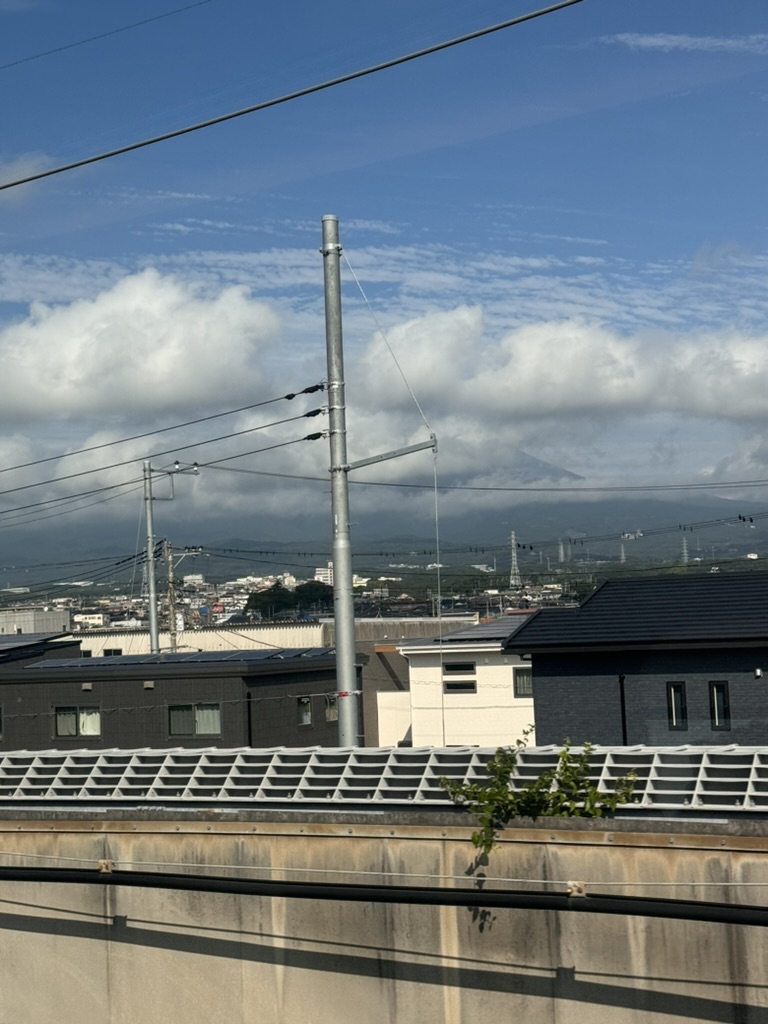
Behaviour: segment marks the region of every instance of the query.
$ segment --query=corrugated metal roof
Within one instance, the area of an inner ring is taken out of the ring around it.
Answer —
[[[234,804],[344,809],[352,807],[375,810],[397,807],[453,806],[440,784],[441,777],[470,782],[483,780],[487,762],[496,748],[295,748],[276,747],[264,749],[240,748],[43,751],[22,751],[0,754],[0,806],[37,805],[166,805],[203,806]],[[590,778],[601,791],[610,792],[620,777],[633,770],[638,778],[631,802],[618,809],[618,817],[644,817],[660,814],[764,817],[768,812],[768,747],[594,747],[589,754]],[[556,764],[561,748],[549,746],[522,750],[510,785],[518,790]]]
[[[601,586],[577,609],[542,609],[522,627],[510,646],[516,650],[533,651],[560,647],[671,643],[679,644],[703,642],[768,642],[768,573],[755,572],[732,574],[702,574],[690,576],[668,576],[608,581]]]

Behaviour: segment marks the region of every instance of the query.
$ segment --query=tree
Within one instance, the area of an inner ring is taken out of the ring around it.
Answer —
[[[583,745],[580,753],[574,753],[568,740],[564,744],[555,765],[521,788],[511,789],[511,780],[521,752],[527,745],[529,730],[511,747],[499,748],[486,765],[487,779],[474,783],[462,783],[445,778],[439,780],[442,787],[456,804],[466,808],[478,818],[479,827],[472,835],[472,844],[487,855],[496,845],[499,833],[510,820],[521,817],[536,818],[543,816],[568,817],[601,817],[614,812],[616,807],[630,800],[637,774],[633,771],[617,779],[613,790],[609,792],[599,791],[590,779],[590,755],[594,747],[590,742]]]
[[[277,580],[273,585],[266,590],[250,593],[244,608],[245,613],[257,612],[266,618],[274,617],[277,613],[296,606],[296,600],[292,592],[285,588],[281,580]]]
[[[323,609],[332,609],[333,605],[334,593],[333,587],[316,580],[312,580],[297,586],[294,592],[297,605],[303,608],[317,607]]]

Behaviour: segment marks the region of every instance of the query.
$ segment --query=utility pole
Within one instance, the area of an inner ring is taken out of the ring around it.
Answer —
[[[149,460],[143,462],[143,473],[146,531],[147,535],[146,550],[146,569],[149,612],[150,650],[152,654],[160,654],[157,592],[155,568],[155,546],[153,512],[153,504],[154,498],[152,490],[152,467]],[[183,468],[177,461],[173,469],[156,471],[169,478],[170,484],[170,494],[158,500],[173,500],[174,496],[173,480],[176,474],[190,474],[197,475],[199,471],[197,462]],[[171,606],[171,633],[175,632],[175,615]],[[169,586],[172,586],[172,564],[169,573]],[[172,649],[175,649],[175,634],[172,638]]]
[[[160,654],[157,601],[155,566],[155,549],[153,514],[152,475],[152,469],[150,461],[143,461],[143,475],[146,529],[146,564],[149,613],[150,653],[155,654]]]
[[[348,472],[427,449],[437,452],[437,440],[434,434],[426,441],[349,463],[347,459],[340,281],[340,256],[342,249],[339,243],[338,220],[333,214],[322,217],[322,254],[324,262],[324,281],[329,421],[331,493],[333,526],[333,573],[339,736],[339,746],[353,746],[361,744],[357,682],[349,511]]]
[[[356,746],[360,744],[350,536],[344,376],[340,276],[340,253],[338,219],[330,214],[322,217],[322,254],[323,258],[328,389],[331,491],[333,526],[333,574],[339,746]]]
[[[177,634],[176,611],[174,570],[173,559],[173,551],[171,543],[167,540],[165,542],[165,549],[167,572],[168,598],[168,612],[169,644],[171,654],[177,652]]]

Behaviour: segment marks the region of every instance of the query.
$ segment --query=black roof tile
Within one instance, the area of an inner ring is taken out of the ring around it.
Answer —
[[[751,573],[682,575],[608,581],[600,586],[577,609],[542,609],[522,627],[509,644],[510,649],[528,651],[580,646],[601,647],[673,643],[768,642],[768,573]]]

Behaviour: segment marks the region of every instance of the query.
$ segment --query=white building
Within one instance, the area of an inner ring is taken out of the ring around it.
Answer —
[[[13,634],[52,633],[69,632],[72,627],[70,610],[52,606],[36,607],[28,607],[3,609],[0,613],[0,634]]]
[[[72,617],[72,621],[75,629],[103,629],[109,624],[110,620],[108,613],[99,612],[101,613],[75,613]]]
[[[506,616],[440,637],[398,644],[397,649],[409,662],[410,691],[377,693],[379,745],[439,746],[474,745],[487,747],[511,745],[534,725],[531,663],[505,650],[505,643],[528,618],[528,614]],[[529,743],[535,743],[535,735],[530,732]]]

